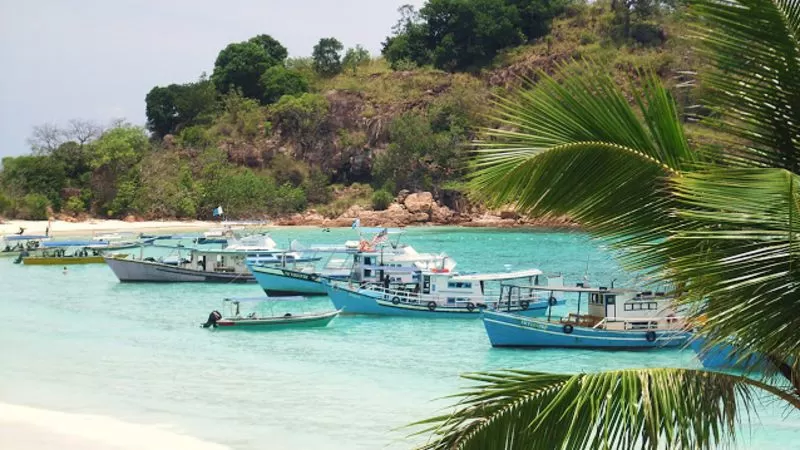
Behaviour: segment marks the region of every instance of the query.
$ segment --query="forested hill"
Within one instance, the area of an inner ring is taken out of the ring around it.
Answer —
[[[103,126],[81,120],[37,126],[31,136],[32,155],[4,159],[0,180],[0,215],[9,218],[46,218],[50,215],[161,218],[206,218],[221,204],[230,218],[283,217],[311,209],[323,217],[338,218],[350,208],[383,210],[391,206],[398,193],[429,191],[437,203],[450,208],[442,217],[468,217],[481,211],[463,192],[471,141],[480,127],[492,125],[485,115],[492,96],[519,85],[521,77],[535,78],[538,70],[550,71],[561,62],[582,57],[602,62],[623,82],[636,77],[640,68],[654,69],[673,87],[681,81],[679,74],[696,66],[681,39],[682,11],[678,4],[653,0],[602,0],[590,4],[568,0],[430,0],[419,11],[407,5],[399,10],[398,24],[388,31],[381,56],[371,55],[360,46],[345,49],[335,37],[321,38],[309,57],[291,58],[282,44],[266,34],[228,45],[219,52],[212,74],[187,83],[157,86],[142,95],[148,121],[144,129],[121,121]],[[682,107],[692,103],[692,90],[674,91]],[[418,214],[409,220],[426,221]]]

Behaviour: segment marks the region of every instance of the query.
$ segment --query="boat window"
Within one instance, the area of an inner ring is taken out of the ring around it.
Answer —
[[[600,303],[599,296],[599,294],[595,293],[593,293],[592,292],[590,301],[593,303],[597,304]]]
[[[651,303],[648,303],[648,309],[652,310],[656,310],[657,308],[657,303],[653,302],[649,302]]]
[[[369,269],[365,269],[364,272],[364,277],[371,277],[372,275],[372,271]]]
[[[469,289],[472,287],[471,282],[448,282],[448,288],[465,288]]]
[[[365,257],[364,260],[364,264],[367,265],[371,265],[372,263],[372,258],[370,257]]]
[[[633,309],[636,310],[642,310],[642,304],[638,303],[636,303],[633,305]]]
[[[433,287],[431,289],[434,293],[436,290],[436,286],[435,284],[431,286]]]
[[[456,298],[450,297],[447,298],[447,303],[450,304],[454,304],[456,302]]]
[[[606,295],[606,304],[611,305],[615,304],[616,295]]]

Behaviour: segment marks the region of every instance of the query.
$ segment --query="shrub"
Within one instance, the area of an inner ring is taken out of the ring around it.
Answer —
[[[373,193],[371,200],[372,208],[377,211],[381,211],[387,209],[394,199],[393,195],[389,192],[385,190],[381,189]]]
[[[288,69],[282,66],[275,66],[268,69],[261,76],[259,81],[264,92],[262,100],[263,104],[271,104],[276,102],[284,95],[297,95],[309,91],[309,83],[305,76],[299,72]]]
[[[631,25],[630,32],[630,36],[637,42],[646,46],[654,46],[661,45],[665,39],[664,31],[660,25],[652,23],[642,22],[644,23],[635,23]]]
[[[77,215],[86,211],[86,204],[83,199],[79,196],[74,196],[69,198],[63,208],[64,212],[73,215]]]
[[[22,219],[35,220],[48,220],[48,208],[50,205],[48,198],[42,194],[32,193],[23,197],[18,217]]]
[[[182,147],[195,148],[201,149],[211,147],[216,143],[212,133],[206,127],[200,126],[191,126],[183,129],[181,131],[177,137],[177,144]]]

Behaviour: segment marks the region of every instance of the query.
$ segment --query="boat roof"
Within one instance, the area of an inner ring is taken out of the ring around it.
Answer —
[[[49,236],[45,235],[5,235],[1,238],[6,241],[21,241],[34,240],[49,239]]]
[[[626,293],[635,293],[640,291],[634,289],[620,288],[594,287],[584,287],[578,286],[572,287],[568,286],[554,287],[549,287],[545,285],[530,285],[506,284],[511,286],[538,291],[556,292],[575,293],[611,293],[615,294]]]
[[[92,241],[79,241],[46,241],[42,243],[42,247],[47,248],[70,247],[91,247],[104,248],[108,247],[108,244],[104,242]]]
[[[385,230],[387,234],[401,234],[406,233],[404,229],[397,228],[375,227],[358,227],[357,230],[360,233],[380,233]]]
[[[544,274],[540,269],[529,269],[527,270],[516,271],[510,272],[484,273],[457,275],[452,277],[452,281],[497,281],[533,277]]]
[[[299,296],[271,297],[260,296],[262,297],[233,297],[225,298],[224,301],[229,302],[237,303],[258,302],[293,302],[306,301],[305,297]]]

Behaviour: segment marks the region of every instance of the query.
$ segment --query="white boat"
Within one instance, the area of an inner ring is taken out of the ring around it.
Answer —
[[[444,254],[418,253],[413,247],[396,242],[383,241],[373,245],[374,237],[369,240],[349,241],[343,246],[315,246],[302,249],[302,254],[312,258],[317,255],[329,255],[322,267],[296,258],[294,264],[287,263],[269,266],[254,265],[251,269],[258,283],[268,295],[327,295],[321,280],[328,278],[342,280],[352,280],[358,283],[383,282],[384,278],[397,283],[409,283],[413,281],[413,271],[437,269],[452,271],[456,265],[455,261]],[[377,229],[360,230],[362,235],[367,232],[389,235],[401,235],[403,230]],[[299,248],[294,242],[292,247]]]
[[[337,310],[316,312],[295,313],[290,312],[275,314],[275,305],[292,304],[301,304],[306,301],[303,297],[258,297],[256,298],[226,298],[223,302],[223,314],[216,310],[211,312],[207,320],[201,327],[215,329],[270,330],[293,328],[326,327],[341,312]],[[269,304],[270,313],[265,315],[255,310],[245,315],[241,315],[241,307],[245,304]]]
[[[32,252],[40,248],[43,242],[47,241],[51,238],[46,235],[27,235],[11,234],[0,237],[0,257],[18,257],[22,251]]]
[[[553,296],[543,296],[532,290],[504,288],[503,283],[512,280],[526,280],[536,285],[544,281],[549,286],[562,286],[562,278],[559,274],[547,277],[538,269],[533,269],[510,272],[474,274],[457,274],[444,269],[414,270],[412,283],[395,283],[385,276],[382,284],[357,284],[350,282],[326,280],[324,284],[328,295],[337,309],[342,309],[344,314],[360,314],[439,318],[479,318],[484,310],[503,310],[519,312],[526,315],[542,315],[552,306],[564,303]],[[499,284],[495,290],[489,284]]]

